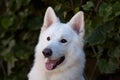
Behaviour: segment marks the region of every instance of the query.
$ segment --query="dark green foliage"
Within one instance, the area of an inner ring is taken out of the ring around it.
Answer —
[[[85,25],[86,30],[85,41],[86,41],[85,50],[87,57],[87,58],[91,58],[96,60],[97,67],[99,72],[100,72],[99,75],[102,74],[113,74],[117,72],[120,72],[120,1],[118,0],[88,0],[90,1],[84,0],[63,0],[59,1],[55,0],[7,0],[0,0],[0,80],[26,80],[27,78],[27,74],[29,70],[31,67],[33,60],[34,49],[37,42],[41,26],[42,26],[43,19],[45,11],[48,6],[52,6],[55,10],[57,14],[63,22],[65,22],[69,20],[74,14],[80,10],[84,11],[85,15],[86,27]],[[92,80],[96,78],[90,79],[89,78],[89,76],[87,76],[89,80]],[[95,75],[91,77],[94,77],[99,76],[94,74]],[[87,70],[86,73],[87,75]],[[92,73],[95,71],[91,72]]]

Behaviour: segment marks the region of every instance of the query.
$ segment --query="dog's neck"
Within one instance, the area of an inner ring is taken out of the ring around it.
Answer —
[[[65,70],[66,71],[61,70],[52,72],[51,74],[51,72],[47,73],[49,72],[45,73],[45,76],[48,78],[46,80],[84,80],[83,75],[83,73],[81,72],[84,72],[79,69],[81,68],[75,68],[80,66],[73,66],[75,67],[71,67]],[[62,74],[61,75],[61,73],[62,73]],[[78,74],[79,74],[79,75],[78,76]],[[70,75],[71,75],[71,76],[70,77]],[[57,78],[58,79],[56,79],[56,78]]]

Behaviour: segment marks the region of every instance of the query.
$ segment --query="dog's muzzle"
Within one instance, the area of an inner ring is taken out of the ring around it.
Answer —
[[[45,58],[47,58],[47,62],[45,64],[46,69],[49,70],[53,70],[54,69],[59,65],[65,60],[65,56],[63,56],[54,60],[51,59],[52,54],[52,50],[49,48],[45,48],[42,52]]]
[[[65,60],[65,56],[63,56],[55,60],[52,60],[48,58],[47,62],[45,64],[46,69],[49,70],[53,70],[54,69],[59,65]]]

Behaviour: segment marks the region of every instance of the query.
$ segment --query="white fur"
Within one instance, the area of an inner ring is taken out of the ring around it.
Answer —
[[[84,15],[82,11],[79,11],[69,22],[65,24],[60,22],[58,18],[56,16],[53,9],[50,7],[49,7],[46,12],[44,19],[44,22],[41,31],[38,43],[35,50],[35,58],[33,66],[29,74],[28,75],[29,80],[84,80],[83,71],[84,71],[85,59],[85,55],[83,50],[84,40],[83,41],[84,33]],[[51,59],[56,59],[64,55],[65,57],[65,59],[63,63],[57,66],[54,70],[50,70],[50,71],[45,68],[45,63],[47,59],[43,56],[42,51],[42,50],[47,47],[48,47],[52,49],[53,51],[53,55],[52,53]],[[66,39],[67,41],[67,43],[60,43],[61,38],[62,39]],[[47,37],[49,36],[52,39],[49,41],[47,41]]]

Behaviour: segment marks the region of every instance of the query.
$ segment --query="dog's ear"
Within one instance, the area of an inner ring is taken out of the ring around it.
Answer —
[[[78,11],[80,12],[76,13],[68,23],[73,29],[74,30],[75,30],[77,34],[78,34],[82,33],[80,34],[84,35],[84,13],[82,11]]]
[[[51,25],[54,23],[56,23],[58,20],[59,22],[59,20],[56,15],[52,7],[48,7],[45,14],[44,18],[44,22],[42,27],[42,31],[46,29]]]

